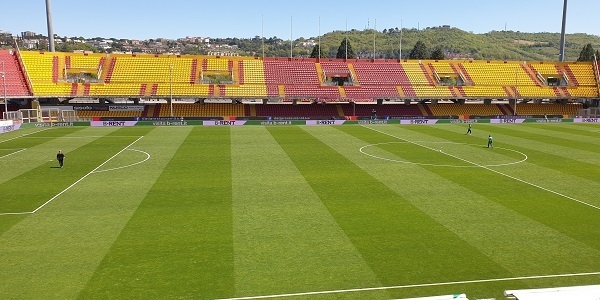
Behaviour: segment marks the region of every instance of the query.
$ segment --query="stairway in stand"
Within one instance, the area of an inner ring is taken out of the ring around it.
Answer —
[[[422,70],[425,75],[426,78],[431,86],[435,86],[436,84],[433,79],[433,73],[429,67],[428,69],[425,65],[421,64],[420,65],[420,66]]]
[[[536,85],[536,86],[540,87],[542,86],[540,81],[537,77],[533,70],[528,66],[530,65],[521,65],[522,68],[530,78]]]
[[[572,71],[567,64],[566,66],[565,64],[564,69],[565,73],[569,79],[569,80],[572,86],[573,85],[578,86],[579,84],[579,83],[576,77]]]
[[[197,78],[198,61],[197,59],[193,59],[192,64],[190,78],[190,83],[193,84],[196,82]]]

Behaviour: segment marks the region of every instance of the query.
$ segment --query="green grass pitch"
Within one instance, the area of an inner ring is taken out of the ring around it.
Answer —
[[[384,299],[466,293],[469,298],[502,298],[503,290],[595,284],[600,283],[600,126],[593,124],[565,124],[473,125],[473,135],[466,135],[466,125],[405,125],[296,126],[73,128],[25,129],[0,135],[0,299],[234,299]],[[66,153],[64,169],[56,168],[55,153],[60,149]],[[486,148],[488,134],[494,136],[494,149]]]

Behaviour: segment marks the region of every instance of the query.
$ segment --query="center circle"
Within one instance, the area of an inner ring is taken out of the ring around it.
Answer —
[[[524,162],[528,159],[527,155],[517,150],[500,147],[495,147],[492,149],[481,149],[484,148],[481,144],[473,144],[449,142],[433,142],[429,141],[411,142],[399,141],[401,142],[391,142],[371,144],[362,147],[358,150],[363,154],[378,159],[391,162],[425,166],[463,168],[470,168],[493,167],[506,166],[518,164]],[[395,145],[393,144],[404,145],[413,145],[422,147],[424,151],[429,151],[438,153],[441,155],[463,162],[465,165],[453,164],[448,164],[426,163],[415,161],[409,161],[393,158],[386,157],[380,154],[374,154],[372,148],[387,145]],[[461,154],[465,153],[463,150],[468,148],[475,149],[471,147],[477,147],[484,151],[505,152],[510,152],[518,154],[521,158],[513,161],[497,163],[489,163],[481,164],[471,160],[467,157],[464,157],[456,154],[457,152]]]

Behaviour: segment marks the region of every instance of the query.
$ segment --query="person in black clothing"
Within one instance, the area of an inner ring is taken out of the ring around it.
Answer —
[[[376,110],[374,109],[372,109],[371,115],[371,119],[374,120],[378,119],[377,118]]]
[[[60,168],[64,167],[63,166],[63,161],[65,156],[64,153],[63,154],[61,150],[59,150],[56,156],[57,159],[59,163]]]

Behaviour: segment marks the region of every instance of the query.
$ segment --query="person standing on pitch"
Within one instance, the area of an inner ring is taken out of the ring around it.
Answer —
[[[491,148],[489,147],[493,148],[493,138],[490,134],[488,137],[488,141],[487,148]]]
[[[58,150],[58,152],[56,156],[56,157],[58,161],[60,169],[61,168],[63,167],[63,163],[65,155],[64,154],[61,150]]]
[[[468,133],[470,135],[472,132],[472,126],[469,122],[468,127],[467,135]]]

